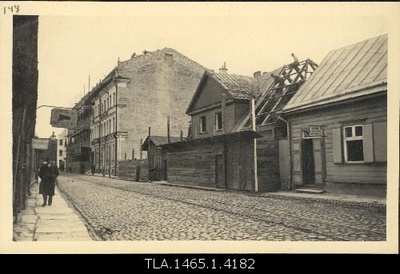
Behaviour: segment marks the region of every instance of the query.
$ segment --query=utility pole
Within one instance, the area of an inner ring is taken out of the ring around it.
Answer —
[[[170,142],[170,117],[172,116],[168,115],[167,122],[167,135],[168,145]]]

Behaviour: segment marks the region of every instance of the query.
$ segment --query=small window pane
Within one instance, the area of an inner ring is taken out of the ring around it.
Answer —
[[[356,126],[355,129],[355,136],[363,136],[363,127],[361,126]]]
[[[223,113],[220,112],[216,113],[216,128],[217,130],[221,130],[222,128],[222,114]]]
[[[202,117],[200,117],[200,133],[205,133],[206,131],[206,117],[204,116]]]
[[[345,137],[352,137],[352,127],[346,127],[345,130]]]
[[[352,141],[348,141],[346,142],[347,146],[347,159],[349,162],[354,161],[362,161],[364,160],[363,149],[363,141],[361,140],[356,140]]]

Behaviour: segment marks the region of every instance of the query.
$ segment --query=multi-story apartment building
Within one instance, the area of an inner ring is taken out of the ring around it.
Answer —
[[[184,112],[205,69],[204,67],[171,48],[166,48],[152,52],[146,51],[141,55],[132,54],[131,59],[120,62],[89,94],[87,101],[91,102],[93,110],[90,128],[92,160],[97,172],[103,172],[107,174],[116,174],[118,170],[118,161],[139,158],[142,140],[146,139],[150,126],[152,134],[161,135],[167,135],[167,120],[170,115],[170,134],[179,137],[181,130],[187,131],[189,124],[189,118]]]
[[[78,112],[77,128],[72,129],[68,129],[68,134],[67,153],[65,159],[66,163],[66,170],[70,172],[85,172],[89,170],[91,165],[90,152],[90,123],[92,116],[92,102],[90,99],[90,93],[88,93],[72,108]]]
[[[64,171],[65,169],[65,159],[67,151],[67,139],[68,141],[67,134],[67,130],[63,130],[57,137],[57,143],[58,141],[57,150],[57,165],[60,171]]]

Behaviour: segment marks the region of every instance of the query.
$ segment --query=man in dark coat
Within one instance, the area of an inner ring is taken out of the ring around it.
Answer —
[[[39,194],[43,194],[43,201],[44,201],[42,206],[46,206],[47,203],[50,207],[51,206],[52,202],[52,197],[54,194],[56,179],[59,174],[57,166],[54,164],[50,164],[48,157],[46,160],[41,166],[38,175],[41,180],[41,182],[39,186]]]

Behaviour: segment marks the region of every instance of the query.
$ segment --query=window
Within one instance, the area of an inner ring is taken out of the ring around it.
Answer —
[[[59,150],[59,156],[63,156],[63,150]]]
[[[59,145],[62,146],[63,144],[63,140],[61,138],[59,141]]]
[[[216,114],[215,112],[215,127],[217,131],[221,130],[223,129],[222,118],[222,114],[221,112],[217,112]]]
[[[206,131],[206,118],[207,117],[203,116],[199,118],[201,119],[200,120],[199,127],[200,133],[205,133]]]
[[[361,125],[355,125],[353,126],[347,126],[343,128],[344,144],[344,150],[345,162],[360,162],[364,161],[363,142],[363,126]]]

